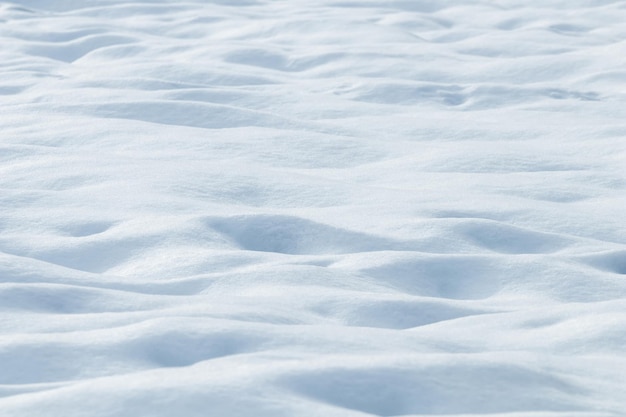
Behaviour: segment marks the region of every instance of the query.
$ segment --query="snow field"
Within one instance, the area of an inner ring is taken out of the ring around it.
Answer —
[[[335,1],[218,1],[24,0],[0,3],[0,336],[0,414],[10,416],[369,416],[618,417],[624,414],[626,260],[625,31],[626,6],[621,1]]]

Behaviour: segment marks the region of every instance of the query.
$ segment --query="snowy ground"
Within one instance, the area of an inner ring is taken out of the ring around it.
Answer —
[[[214,417],[369,416],[610,417],[626,416],[626,2],[619,0],[185,0],[17,0],[0,3],[0,413],[6,417],[152,416]]]

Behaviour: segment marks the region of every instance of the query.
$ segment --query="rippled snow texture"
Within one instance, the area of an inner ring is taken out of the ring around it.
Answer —
[[[189,0],[181,2],[162,0],[17,0],[0,4],[0,415],[9,417],[348,416],[618,417],[626,415],[626,51],[626,3],[618,0],[345,0]]]

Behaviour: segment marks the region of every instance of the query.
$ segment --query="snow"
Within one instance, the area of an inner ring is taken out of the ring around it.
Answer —
[[[0,3],[0,415],[13,417],[230,416],[295,416],[616,417],[626,415],[626,302],[626,51],[626,5],[620,0],[440,0],[319,0],[187,0],[183,2],[160,0],[16,0]]]

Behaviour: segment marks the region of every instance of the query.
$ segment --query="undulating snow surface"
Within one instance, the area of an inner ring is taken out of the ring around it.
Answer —
[[[159,416],[224,417],[359,416],[619,417],[626,414],[626,3],[621,0],[135,0],[16,0],[0,2],[0,413],[3,417]]]

